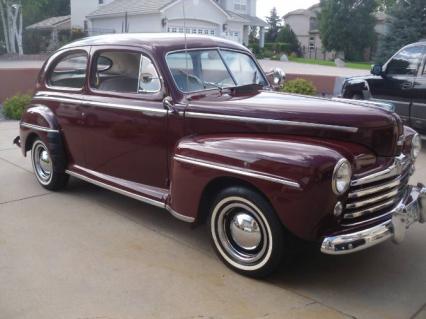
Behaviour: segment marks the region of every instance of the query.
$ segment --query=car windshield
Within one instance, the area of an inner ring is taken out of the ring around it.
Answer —
[[[200,91],[208,89],[220,89],[248,85],[255,84],[263,86],[267,85],[265,78],[255,62],[250,56],[242,52],[212,49],[207,49],[203,50],[192,50],[169,53],[166,58],[170,70],[177,86],[179,90],[186,93]]]

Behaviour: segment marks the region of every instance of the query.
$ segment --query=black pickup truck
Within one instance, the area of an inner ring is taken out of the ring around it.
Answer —
[[[371,75],[366,76],[349,78],[344,81],[341,94],[342,98],[361,99],[389,103],[393,105],[396,113],[400,115],[404,122],[422,134],[426,134],[426,40],[403,47],[383,65],[377,64],[372,66],[371,71]]]

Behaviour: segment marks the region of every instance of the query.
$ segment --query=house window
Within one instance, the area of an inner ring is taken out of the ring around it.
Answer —
[[[234,0],[234,9],[238,11],[246,12],[247,10],[247,0]]]
[[[318,30],[319,26],[318,25],[318,19],[314,17],[311,17],[310,20],[310,31]]]
[[[98,0],[98,3],[101,4],[99,5],[104,4],[104,0]]]

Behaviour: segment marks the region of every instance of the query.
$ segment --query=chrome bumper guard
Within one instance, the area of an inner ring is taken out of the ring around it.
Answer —
[[[426,187],[420,183],[416,186],[411,186],[411,192],[389,213],[392,217],[387,221],[373,227],[361,231],[324,238],[321,247],[321,252],[327,254],[336,255],[347,254],[366,249],[392,238],[394,243],[400,243],[404,240],[407,229],[415,222],[426,223]]]

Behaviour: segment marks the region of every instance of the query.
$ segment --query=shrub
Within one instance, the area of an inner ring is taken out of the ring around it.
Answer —
[[[26,94],[18,94],[14,96],[5,100],[3,104],[3,112],[6,117],[10,119],[20,120],[22,115],[25,108],[25,107],[29,105],[31,101],[31,96]]]
[[[282,91],[290,93],[294,93],[306,95],[315,95],[316,93],[316,88],[312,82],[304,79],[298,78],[297,79],[286,82],[283,87]]]

